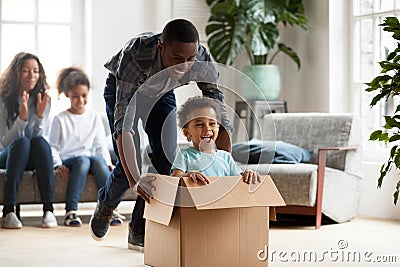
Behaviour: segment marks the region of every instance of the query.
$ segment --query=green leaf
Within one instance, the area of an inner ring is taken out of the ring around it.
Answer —
[[[390,17],[390,16],[385,18],[384,23],[380,24],[380,26],[400,26],[400,24],[397,18],[395,17]]]
[[[400,123],[396,121],[393,117],[389,116],[384,116],[386,124],[389,126],[393,127],[400,128]]]
[[[400,55],[396,55],[393,59],[393,62],[398,62],[400,59]],[[393,52],[393,54],[398,54],[394,52]]]
[[[379,141],[384,141],[385,143],[388,142],[389,137],[388,139],[388,133],[382,133],[379,139]]]
[[[208,45],[211,53],[216,61],[224,64],[231,65],[235,60],[242,49],[242,46],[245,42],[244,35],[245,37],[245,30],[244,25],[235,20],[235,18],[231,15],[219,13],[216,15],[212,15],[210,19],[206,28],[206,32],[209,36],[208,41]]]
[[[365,83],[370,87],[365,90],[368,91],[370,91],[369,92],[377,89],[381,87],[381,85],[387,84],[392,78],[390,75],[382,75],[374,78],[370,83]]]
[[[400,154],[396,154],[393,160],[394,164],[395,164],[396,168],[400,168]]]
[[[400,135],[396,134],[394,135],[389,138],[389,142],[393,142],[399,140],[400,139]]]
[[[377,130],[373,132],[372,132],[370,136],[370,139],[368,140],[373,140],[371,141],[379,139],[382,133],[382,130]]]
[[[392,53],[388,53],[390,54],[388,55],[386,60],[389,61],[393,59],[394,59],[397,54],[396,52],[390,52]]]
[[[274,48],[276,40],[278,40],[279,36],[279,30],[271,23],[265,23],[267,24],[262,24],[257,27],[254,28],[252,32],[251,45],[251,49],[254,55],[256,56],[265,55],[267,54]]]
[[[397,205],[398,200],[399,196],[400,188],[400,180],[397,182],[396,189],[393,195],[394,199],[394,205]]]
[[[391,169],[391,165],[393,162],[389,160],[386,164],[385,162],[381,167],[380,172],[380,177],[378,179],[378,188],[381,188],[383,180],[383,179],[387,174],[390,170]]]
[[[277,45],[280,51],[281,51],[292,59],[296,64],[299,70],[301,66],[300,60],[297,54],[294,50],[282,43],[281,43]]]
[[[396,63],[386,62],[388,61],[384,61],[379,63],[382,69],[381,73],[382,72],[386,72],[392,70],[398,70],[400,68],[400,64]]]
[[[382,127],[385,129],[389,130],[393,129],[393,127],[386,124]]]
[[[372,100],[370,104],[370,107],[374,106],[378,102],[383,98],[388,97],[390,93],[390,90],[382,90],[382,92],[375,96]]]
[[[398,146],[396,146],[398,145],[394,146],[391,148],[390,157],[391,158],[392,158],[396,155],[396,151]]]

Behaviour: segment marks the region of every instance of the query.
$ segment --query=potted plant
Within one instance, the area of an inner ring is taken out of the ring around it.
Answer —
[[[300,59],[295,51],[283,43],[279,42],[280,36],[279,25],[295,25],[300,27],[307,31],[311,30],[309,23],[304,14],[304,8],[301,0],[206,0],[211,9],[211,14],[206,29],[206,33],[208,37],[208,44],[210,52],[216,61],[223,64],[232,65],[235,61],[238,55],[244,50],[247,54],[250,61],[250,65],[244,67],[244,73],[248,75],[259,86],[267,100],[273,100],[278,97],[280,90],[280,75],[278,66],[272,64],[277,54],[281,51],[294,61],[299,70],[301,66]],[[275,85],[275,91],[270,91],[268,87]],[[272,71],[274,76],[267,75],[268,70]],[[257,75],[260,71],[261,78]]]
[[[396,98],[400,93],[400,25],[399,20],[395,17],[386,17],[384,21],[380,26],[384,26],[383,30],[394,34],[392,36],[397,43],[397,48],[393,51],[389,53],[386,60],[379,62],[382,69],[381,74],[374,78],[371,82],[367,84],[368,88],[365,90],[369,92],[377,91],[379,92],[371,101],[370,106],[372,107],[381,101],[386,101],[390,98]],[[378,186],[380,189],[384,178],[393,167],[400,169],[400,147],[398,144],[398,140],[400,140],[400,105],[399,103],[393,115],[384,116],[385,120],[385,124],[382,129],[376,130],[370,134],[370,140],[374,140],[386,143],[392,143],[393,145],[390,151],[388,159],[381,167],[380,172],[380,176],[378,179]],[[396,205],[398,200],[400,188],[400,180],[399,178],[394,193],[394,204]]]

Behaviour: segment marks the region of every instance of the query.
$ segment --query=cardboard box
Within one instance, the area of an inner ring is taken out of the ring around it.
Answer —
[[[265,176],[262,183],[256,187],[243,183],[241,177],[236,176],[228,177],[209,177],[211,184],[200,186],[188,178],[180,178],[156,175],[154,198],[145,208],[146,227],[144,261],[145,265],[170,267],[179,266],[191,267],[200,266],[239,266],[268,266],[268,244],[270,212],[275,210],[271,207],[286,205],[269,175]]]

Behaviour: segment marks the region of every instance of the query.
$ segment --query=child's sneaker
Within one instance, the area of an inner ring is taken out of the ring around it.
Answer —
[[[64,220],[64,224],[65,226],[69,226],[78,227],[82,225],[82,223],[81,219],[77,216],[76,211],[70,211],[66,213]]]
[[[112,220],[110,221],[110,225],[113,226],[117,226],[121,225],[126,218],[126,217],[122,215],[116,210],[113,211]]]

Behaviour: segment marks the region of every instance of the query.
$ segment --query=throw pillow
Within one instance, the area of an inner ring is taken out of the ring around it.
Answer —
[[[244,163],[252,164],[265,163],[291,163],[310,162],[312,153],[312,151],[300,147],[283,141],[266,141],[255,139],[253,139],[247,142],[236,143],[232,145],[232,155],[235,160]]]

